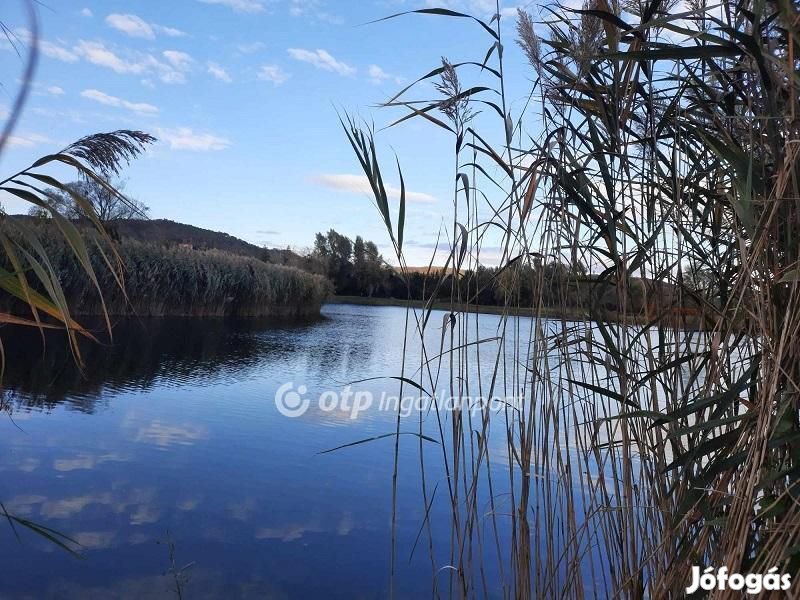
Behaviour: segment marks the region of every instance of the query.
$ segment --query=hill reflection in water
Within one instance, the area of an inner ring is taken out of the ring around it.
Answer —
[[[79,368],[62,332],[47,331],[44,340],[38,330],[29,328],[7,327],[1,331],[7,355],[3,385],[8,406],[20,408],[52,408],[59,403],[65,402],[78,411],[93,412],[96,404],[109,394],[188,384],[201,385],[203,381],[218,383],[225,379],[238,380],[264,362],[297,353],[298,349],[291,341],[318,323],[306,321],[159,318],[155,319],[133,319],[116,322],[113,327],[113,341],[99,334],[100,344],[84,339],[80,344],[84,368]],[[92,330],[105,333],[98,323]]]

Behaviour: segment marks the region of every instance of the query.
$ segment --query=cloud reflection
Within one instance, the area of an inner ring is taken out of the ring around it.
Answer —
[[[262,527],[256,530],[254,538],[259,539],[279,540],[283,542],[289,542],[297,540],[311,533],[335,533],[340,536],[347,536],[356,528],[352,512],[344,511],[338,520],[334,519],[322,519],[317,516],[312,517],[307,524],[291,523],[274,527]],[[327,522],[327,526],[322,524]]]
[[[176,505],[179,510],[184,512],[188,512],[193,510],[202,502],[202,497],[191,497],[178,501]]]
[[[37,469],[40,463],[38,459],[32,457],[28,457],[21,461],[17,467],[18,470],[24,472],[28,473],[32,472]]]
[[[163,449],[176,445],[191,446],[197,442],[208,438],[208,428],[202,425],[191,423],[186,423],[178,425],[172,425],[164,423],[158,420],[154,420],[147,426],[139,429],[135,438],[135,442],[144,442],[153,444]]]
[[[117,535],[116,531],[89,531],[87,532],[81,532],[74,534],[73,538],[82,546],[87,549],[92,550],[106,549],[112,547]]]
[[[103,493],[95,495],[92,494],[44,502],[40,510],[40,514],[45,517],[53,519],[60,518],[62,519],[71,517],[81,512],[88,506],[94,504],[110,505],[112,501],[111,493]]]
[[[67,472],[77,470],[90,470],[103,463],[108,462],[124,462],[128,459],[117,454],[113,453],[96,457],[90,454],[83,454],[76,457],[55,459],[52,467],[59,472]]]

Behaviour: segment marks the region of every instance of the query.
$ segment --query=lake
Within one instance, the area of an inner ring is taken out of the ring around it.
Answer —
[[[9,414],[0,416],[0,499],[11,513],[67,535],[80,544],[81,560],[17,525],[19,541],[6,523],[0,537],[2,598],[380,598],[388,596],[392,542],[392,490],[395,437],[387,437],[323,453],[327,450],[394,432],[397,412],[380,403],[381,394],[398,394],[400,381],[381,378],[352,385],[352,392],[372,393],[373,405],[366,407],[362,396],[334,408],[315,401],[327,393],[330,401],[352,381],[400,374],[406,313],[402,308],[327,305],[321,320],[310,323],[237,323],[213,320],[161,320],[119,324],[113,345],[84,344],[85,371],[78,372],[62,338],[48,336],[45,355],[36,332],[3,336],[7,355],[6,402]],[[448,551],[451,531],[446,475],[438,444],[413,433],[421,430],[435,440],[441,425],[433,411],[422,410],[402,418],[397,480],[395,597],[447,596],[451,579]],[[482,573],[479,595],[502,597],[499,570],[507,559],[488,538],[489,518],[481,524],[487,534]],[[501,481],[508,468],[508,453],[501,427],[489,465]],[[502,541],[511,534],[502,485],[498,482],[495,530]],[[470,339],[485,340],[497,335],[500,317],[483,314]],[[447,313],[433,312],[429,326],[432,346],[438,349]],[[285,398],[284,412],[303,408],[306,397],[313,400],[301,416],[286,417],[275,403],[279,389]],[[424,445],[427,509],[422,499],[420,445]],[[420,364],[412,346],[404,373],[412,374]],[[496,352],[487,352],[478,362],[490,370]],[[530,319],[512,319],[520,332],[530,327]],[[451,426],[445,413],[443,431]],[[420,393],[406,384],[405,391]]]

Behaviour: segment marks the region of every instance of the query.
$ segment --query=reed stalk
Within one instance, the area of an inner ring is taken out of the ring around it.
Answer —
[[[800,194],[796,87],[800,81],[795,51],[800,17],[791,3],[724,2],[712,7],[699,0],[680,13],[663,1],[618,3],[596,0],[576,10],[565,6],[544,8],[540,20],[520,11],[515,32],[534,79],[522,114],[510,114],[505,92],[510,83],[503,55],[511,50],[499,4],[491,20],[436,7],[402,14],[461,19],[480,47],[472,61],[442,64],[384,104],[403,113],[391,126],[419,118],[453,137],[457,165],[447,271],[478,270],[482,247],[497,239],[502,249],[498,274],[513,282],[536,273],[532,303],[509,292],[495,341],[475,338],[481,316],[469,309],[478,294],[460,297],[457,277],[441,278],[424,310],[409,308],[414,352],[420,348],[415,384],[431,394],[511,393],[522,400],[502,413],[435,414],[441,450],[419,443],[423,503],[429,505],[428,489],[448,490],[450,539],[434,539],[429,525],[423,527],[429,547],[448,544],[447,563],[431,548],[436,597],[591,598],[681,598],[694,565],[741,573],[800,572],[800,504],[798,500],[800,409]],[[543,299],[552,289],[540,261],[588,265],[591,277],[572,272],[573,281],[596,288],[581,302],[587,319],[542,319]],[[348,120],[346,131],[369,180],[401,265],[405,204],[394,217],[385,199],[373,133]],[[605,311],[609,302],[625,313],[634,295],[643,293],[647,325],[608,322]],[[451,312],[442,324],[430,321],[433,300],[446,285],[452,286]],[[432,80],[443,99],[411,99],[410,94]],[[698,330],[679,317],[700,305],[706,326]],[[446,481],[433,481],[424,466],[443,460]],[[729,588],[710,592],[714,598],[739,597]],[[485,580],[489,566],[497,566],[498,581]],[[491,354],[491,370],[478,367]],[[664,302],[664,289],[679,290]],[[532,319],[512,317],[525,309]],[[480,77],[481,85],[461,83]]]

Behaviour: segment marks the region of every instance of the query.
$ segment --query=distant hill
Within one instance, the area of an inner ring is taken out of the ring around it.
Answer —
[[[115,220],[109,224],[122,239],[129,238],[144,242],[185,245],[190,245],[198,249],[216,249],[236,254],[260,258],[264,248],[249,243],[224,232],[213,231],[186,224],[164,219],[133,219],[131,220]]]
[[[157,245],[190,247],[199,250],[218,250],[242,256],[252,257],[271,264],[290,266],[314,273],[320,274],[324,271],[315,259],[302,256],[290,250],[263,248],[223,232],[214,231],[165,219],[126,219],[108,222],[107,226],[110,232],[121,240],[129,239]],[[13,215],[12,218],[26,220],[36,218],[23,215]]]
[[[171,246],[175,245],[191,247],[200,250],[216,249],[234,254],[256,258],[267,263],[290,266],[313,272],[320,273],[321,269],[314,260],[285,249],[272,249],[260,247],[226,233],[206,229],[165,219],[134,219],[130,220],[117,220],[109,223],[109,227],[122,239],[132,239],[143,242]]]

